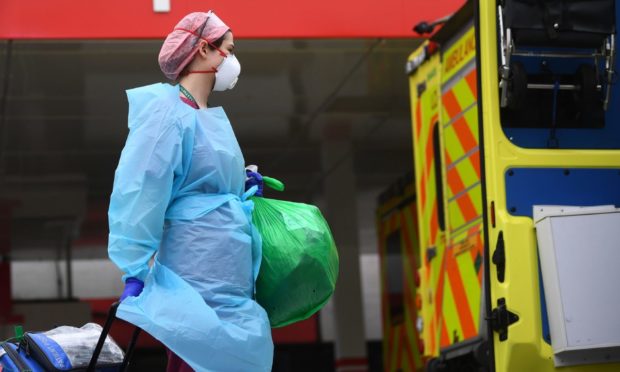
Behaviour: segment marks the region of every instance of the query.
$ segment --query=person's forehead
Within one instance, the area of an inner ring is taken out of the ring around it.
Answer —
[[[233,44],[234,42],[234,37],[232,33],[230,31],[226,33],[223,42],[226,44]]]

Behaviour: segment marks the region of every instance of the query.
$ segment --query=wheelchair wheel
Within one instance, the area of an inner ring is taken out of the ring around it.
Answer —
[[[512,62],[510,68],[511,74],[507,88],[507,105],[510,109],[517,110],[523,108],[525,104],[527,93],[527,73],[522,63],[518,62]]]

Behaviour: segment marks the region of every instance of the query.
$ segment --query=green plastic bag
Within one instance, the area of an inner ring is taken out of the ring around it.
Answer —
[[[333,293],[338,275],[338,255],[334,241],[328,225],[318,208],[311,205],[258,197],[254,197],[253,221],[262,237],[263,257],[256,285],[256,301],[267,311],[272,328],[285,326],[308,318],[323,307]]]

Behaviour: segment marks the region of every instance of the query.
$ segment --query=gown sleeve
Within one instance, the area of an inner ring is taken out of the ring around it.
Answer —
[[[129,134],[116,171],[108,214],[109,224],[108,255],[124,274],[123,281],[130,277],[135,277],[144,281],[149,270],[148,262],[158,249],[162,237],[165,213],[173,193],[173,182],[182,172],[182,131],[180,122],[169,119],[165,114],[156,109],[151,115],[138,115],[133,121],[130,108]]]

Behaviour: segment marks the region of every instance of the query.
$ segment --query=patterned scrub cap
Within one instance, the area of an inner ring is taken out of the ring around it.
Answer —
[[[198,50],[198,43],[200,39],[207,41],[211,45],[229,31],[229,27],[218,17],[211,11],[207,12],[196,12],[188,14],[176,25],[174,29],[166,38],[160,51],[158,60],[161,70],[168,79],[176,81],[179,75],[183,70],[192,60]]]

